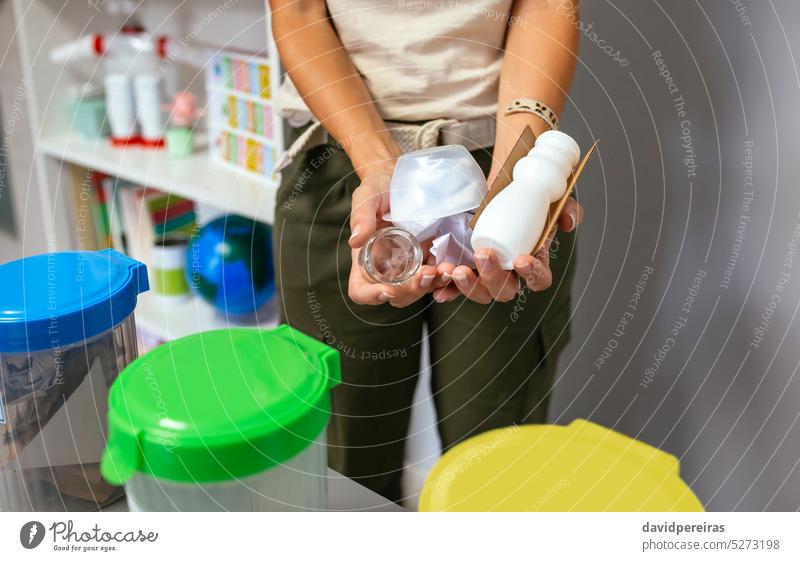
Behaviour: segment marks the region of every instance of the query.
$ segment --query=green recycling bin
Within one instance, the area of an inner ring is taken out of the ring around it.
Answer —
[[[327,465],[324,432],[330,417],[330,389],[340,382],[339,352],[286,325],[273,330],[238,328],[200,333],[162,345],[129,364],[112,386],[109,397],[109,436],[100,471],[111,484],[124,485],[131,511],[242,511],[321,510],[327,508]]]

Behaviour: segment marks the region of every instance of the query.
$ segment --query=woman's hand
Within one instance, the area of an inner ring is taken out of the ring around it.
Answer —
[[[352,249],[352,262],[348,288],[348,294],[351,300],[357,304],[368,305],[376,305],[387,303],[395,307],[402,308],[413,303],[445,283],[440,279],[437,283],[437,272],[436,267],[424,264],[412,280],[402,285],[390,285],[370,282],[364,275],[358,263],[358,256],[360,249]]]
[[[514,261],[514,271],[506,271],[500,268],[493,250],[479,250],[474,256],[478,274],[467,266],[455,266],[449,263],[442,263],[436,268],[440,276],[451,275],[454,283],[434,291],[434,299],[439,303],[453,300],[462,294],[471,300],[483,304],[487,304],[493,301],[506,302],[515,298],[519,287],[518,277],[524,279],[528,288],[534,292],[546,290],[552,283],[552,274],[549,253],[552,240],[556,232],[555,227],[549,234],[546,242],[536,255],[520,255]],[[574,230],[583,220],[583,209],[574,198],[569,197],[558,219],[558,228],[568,232]]]
[[[364,245],[371,235],[385,223],[382,218],[389,210],[389,189],[394,168],[396,164],[395,160],[389,160],[364,170],[359,174],[362,180],[358,188],[353,192],[350,218],[351,234],[349,241],[350,246],[355,249]]]
[[[349,242],[352,249],[352,261],[348,287],[348,295],[356,304],[373,305],[388,303],[396,307],[405,307],[418,300],[423,296],[446,284],[450,277],[442,279],[434,266],[424,264],[412,280],[402,285],[390,285],[371,282],[364,274],[359,264],[358,256],[361,248],[375,231],[391,225],[381,217],[389,210],[389,186],[394,165],[393,161],[364,172],[362,183],[353,193],[351,216],[351,236]]]

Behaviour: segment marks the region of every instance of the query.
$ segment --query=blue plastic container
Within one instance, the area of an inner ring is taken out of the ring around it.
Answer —
[[[54,510],[59,511],[96,510],[121,496],[122,489],[108,485],[100,476],[99,463],[105,444],[108,388],[121,370],[137,356],[134,311],[138,294],[149,289],[145,265],[112,250],[96,252],[68,252],[38,255],[0,265],[0,434],[0,511]]]

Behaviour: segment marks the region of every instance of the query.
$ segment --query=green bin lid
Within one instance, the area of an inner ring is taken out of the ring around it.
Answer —
[[[193,482],[223,481],[243,477],[263,471],[292,458],[314,441],[326,426],[330,416],[330,389],[340,382],[339,352],[286,325],[273,330],[237,328],[199,333],[160,346],[132,362],[112,385],[109,397],[109,432],[100,472],[112,484],[123,484],[137,472],[172,481]]]

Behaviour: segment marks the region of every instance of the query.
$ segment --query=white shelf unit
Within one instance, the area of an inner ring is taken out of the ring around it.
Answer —
[[[198,139],[199,151],[186,159],[170,159],[164,151],[136,147],[114,148],[105,140],[87,140],[73,130],[65,99],[68,88],[90,80],[101,85],[103,73],[101,60],[62,66],[51,63],[48,56],[52,48],[91,33],[109,33],[120,27],[121,20],[107,15],[102,2],[65,2],[61,0],[12,0],[27,97],[27,116],[35,141],[34,163],[29,182],[40,190],[42,223],[50,252],[78,248],[75,228],[69,163],[85,167],[271,224],[274,218],[276,182],[264,177],[256,177],[210,162],[206,138]],[[278,61],[277,51],[269,33],[268,9],[264,0],[247,0],[221,5],[215,0],[143,0],[135,14],[140,22],[154,34],[171,36],[184,45],[193,43],[202,48],[214,43],[217,47],[262,52],[266,46],[270,60]],[[154,336],[169,340],[200,331],[224,328],[242,323],[224,317],[197,297],[176,305],[166,305],[151,293],[141,298],[136,314],[138,324]],[[167,91],[187,89],[205,100],[205,69],[172,62],[173,67],[163,76]],[[265,326],[276,325],[277,311],[268,307],[255,324]]]
[[[227,167],[211,163],[207,150],[199,150],[188,158],[174,159],[168,157],[166,151],[136,147],[114,148],[105,139],[93,140],[85,139],[74,132],[45,138],[38,143],[38,149],[55,160],[79,165],[165,192],[174,194],[217,207],[231,213],[239,214],[271,224],[274,219],[274,207],[276,183],[266,178],[256,178]]]
[[[259,312],[258,316],[245,322],[237,318],[226,318],[206,303],[195,297],[176,303],[172,302],[166,303],[158,295],[148,292],[139,296],[135,314],[137,326],[145,330],[151,335],[163,340],[173,340],[200,332],[240,326],[250,326],[262,328],[276,327],[278,323],[278,303],[274,298],[263,308]]]

